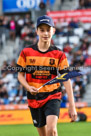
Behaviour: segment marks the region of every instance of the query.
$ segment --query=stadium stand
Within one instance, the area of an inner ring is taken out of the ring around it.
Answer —
[[[17,80],[16,66],[16,62],[19,54],[22,49],[23,48],[33,43],[36,43],[38,38],[35,31],[35,24],[30,17],[29,14],[25,14],[27,15],[23,17],[19,16],[18,18],[15,16],[11,17],[5,16],[1,16],[0,19],[0,66],[1,70],[0,77],[0,105],[15,104],[23,104],[27,103],[26,98],[26,92],[22,86]],[[65,52],[68,58],[69,64],[72,66],[81,67],[88,73],[81,78],[78,77],[73,80],[72,81],[74,92],[75,103],[76,102],[80,102],[84,101],[88,102],[89,106],[91,106],[91,102],[90,97],[91,99],[91,94],[89,90],[91,89],[90,82],[91,84],[91,32],[91,23],[82,23],[82,22],[78,20],[78,22],[67,22],[65,19],[64,22],[60,20],[60,21],[55,24],[56,28],[56,32],[54,36],[53,37],[52,42],[53,46],[54,44]],[[74,4],[74,1],[62,1],[63,5],[62,9],[64,9],[71,6],[71,7],[73,6],[69,3]],[[64,87],[62,87],[63,95],[63,105],[61,105],[63,108],[68,101],[65,91]],[[75,9],[77,9],[77,3]],[[88,94],[89,96],[89,102],[88,99]],[[85,67],[86,69],[83,68]]]

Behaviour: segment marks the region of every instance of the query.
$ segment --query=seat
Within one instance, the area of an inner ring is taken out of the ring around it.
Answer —
[[[83,36],[83,32],[84,32],[83,28],[75,28],[74,30],[74,34],[79,36],[81,38]]]
[[[67,43],[67,37],[66,36],[64,37],[59,37],[59,44],[61,45],[65,45],[63,44]]]
[[[72,45],[72,43],[75,44],[79,44],[79,37],[77,36],[71,36],[69,37],[69,41]]]
[[[91,26],[91,23],[84,23],[83,26],[84,30],[89,30]]]

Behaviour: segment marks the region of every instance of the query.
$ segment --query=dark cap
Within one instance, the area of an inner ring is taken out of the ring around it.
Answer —
[[[40,16],[37,20],[37,27],[42,24],[46,24],[52,27],[54,27],[54,23],[51,17],[50,17],[46,15],[42,15],[44,16]]]

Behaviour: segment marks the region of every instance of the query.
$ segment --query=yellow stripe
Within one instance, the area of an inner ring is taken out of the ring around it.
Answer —
[[[65,59],[61,61],[62,62],[58,65],[58,69],[61,70],[66,68],[70,66],[69,65],[66,57]]]
[[[38,91],[40,92],[51,92],[55,89],[57,89],[60,85],[60,83],[54,83],[56,84],[48,85],[47,85],[43,87]],[[35,86],[33,87],[38,88],[44,84],[42,83],[29,82],[30,87],[31,86]]]
[[[48,66],[57,67],[58,65],[58,59],[55,59],[54,57],[55,63],[56,64],[51,65],[50,63],[50,59],[54,59],[50,57],[36,57],[32,56],[30,57],[26,57],[26,65],[32,65],[37,66],[35,65],[40,66]]]
[[[59,77],[56,79],[61,79],[65,80],[64,76],[68,74],[69,73],[65,73],[63,74]]]
[[[22,56],[19,56],[17,63],[19,65],[23,67],[26,67],[26,64]]]

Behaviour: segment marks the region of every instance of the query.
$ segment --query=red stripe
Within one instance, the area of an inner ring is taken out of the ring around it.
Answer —
[[[45,79],[40,80],[42,79],[33,79],[31,74],[26,74],[26,78],[27,82],[32,82],[41,83],[45,83],[52,79],[56,77],[56,75],[51,75],[51,79],[46,80],[48,79],[45,80]]]
[[[57,93],[52,95],[50,95],[45,99],[41,100],[29,99],[28,100],[28,106],[32,108],[39,108],[43,106],[47,101],[54,99],[61,99],[62,95],[62,93],[60,92]]]
[[[35,58],[35,53],[37,58],[37,56],[40,57],[52,57],[56,59],[58,59],[60,56],[60,54],[61,56],[63,52],[58,50],[49,51],[49,52],[42,54],[44,53],[40,53],[40,52],[35,50],[31,48],[25,48],[24,51],[26,56],[34,56]]]
[[[59,64],[60,62],[61,64],[61,61],[67,58],[65,54],[63,53],[61,57],[60,58]]]

